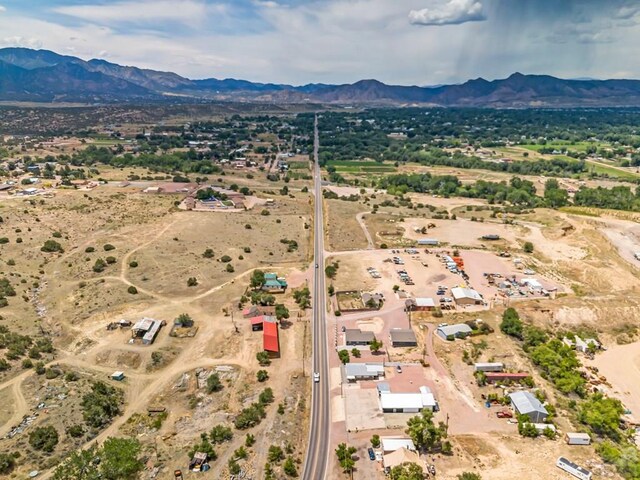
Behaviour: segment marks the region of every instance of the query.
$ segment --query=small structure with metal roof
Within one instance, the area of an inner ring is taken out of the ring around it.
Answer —
[[[444,325],[437,328],[436,333],[438,336],[444,340],[453,340],[457,338],[465,338],[471,334],[472,330],[470,326],[466,324],[456,324],[454,325]]]
[[[476,305],[484,303],[482,296],[476,291],[469,288],[455,287],[451,289],[451,294],[454,300],[457,305]]]
[[[384,376],[384,363],[346,363],[343,367],[345,378],[348,382],[355,382],[359,380],[374,380]]]
[[[517,414],[528,416],[531,422],[537,423],[544,422],[548,416],[548,412],[542,404],[534,395],[527,391],[518,391],[508,395],[511,401],[512,406]]]
[[[474,363],[474,371],[491,372],[502,372],[504,368],[504,363],[494,362],[496,363]]]
[[[261,288],[264,291],[275,293],[283,292],[287,289],[288,285],[284,277],[278,277],[276,273],[266,273],[264,276],[264,282]]]
[[[358,345],[368,345],[372,343],[375,337],[374,333],[369,331],[363,331],[359,329],[345,329],[345,344],[349,346]]]
[[[575,477],[581,480],[591,480],[592,476],[591,472],[583,468],[572,462],[564,457],[559,457],[556,463],[556,466],[565,471],[569,473]]]
[[[413,347],[417,346],[417,339],[415,334],[412,329],[406,329],[394,328],[390,330],[390,335],[391,345],[394,347]]]

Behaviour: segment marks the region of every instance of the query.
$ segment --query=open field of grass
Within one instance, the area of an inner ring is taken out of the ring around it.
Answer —
[[[605,174],[610,177],[617,178],[622,180],[626,180],[635,181],[640,180],[640,175],[631,171],[626,171],[621,169],[608,166],[601,163],[587,160],[588,167],[589,171],[599,174]]]
[[[362,249],[367,247],[367,241],[362,229],[356,218],[356,214],[367,211],[371,208],[365,205],[361,202],[353,202],[331,199],[333,200],[325,200],[325,214],[327,221],[327,225],[325,229],[327,237],[327,246],[329,250],[338,251]]]
[[[600,148],[609,146],[608,144],[596,142],[589,142],[585,141],[573,143],[569,143],[558,141],[552,141],[545,144],[546,145],[534,144],[521,144],[520,147],[529,150],[537,152],[544,148],[565,149],[580,152],[585,152],[589,147],[593,147]]]
[[[338,173],[349,173],[353,174],[364,173],[391,173],[396,172],[397,168],[393,164],[387,163],[383,163],[372,161],[336,161],[334,162],[330,162],[327,166],[335,167]]]

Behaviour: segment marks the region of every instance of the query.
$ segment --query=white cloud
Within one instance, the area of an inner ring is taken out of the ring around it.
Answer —
[[[636,6],[627,5],[619,8],[614,14],[614,18],[624,20],[628,20],[632,19],[637,16],[640,12],[640,7]]]
[[[194,0],[133,0],[129,1],[121,1],[102,4],[66,6],[53,9],[58,13],[93,23],[111,25],[119,23],[139,23],[165,21],[190,22],[197,22],[205,20],[209,14],[216,12],[221,13],[227,8],[223,4],[209,5],[204,1]]]
[[[438,26],[445,25],[455,25],[469,22],[487,20],[483,10],[483,6],[481,2],[476,0],[449,0],[430,8],[426,8],[419,10],[412,10],[409,15],[409,19],[412,24],[429,26],[434,25]]]
[[[6,10],[6,7],[5,7],[1,5],[0,6],[0,13],[3,12],[7,11]]]
[[[3,46],[16,47],[23,47],[27,48],[40,49],[43,45],[41,40],[33,37],[28,38],[20,36],[12,36],[10,37],[5,37],[0,40]]]

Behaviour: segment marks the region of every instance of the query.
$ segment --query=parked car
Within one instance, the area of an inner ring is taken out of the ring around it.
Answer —
[[[368,455],[371,461],[374,461],[376,458],[375,453],[373,449],[374,448],[369,447],[368,450]]]
[[[402,373],[402,369],[401,365],[397,365],[396,368],[397,373]]]
[[[502,411],[497,412],[497,417],[500,418],[513,418],[513,413],[507,410],[504,410]]]

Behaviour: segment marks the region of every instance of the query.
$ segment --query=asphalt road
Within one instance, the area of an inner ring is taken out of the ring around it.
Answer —
[[[321,381],[312,383],[312,399],[310,431],[306,457],[302,476],[303,480],[324,480],[326,476],[327,464],[329,452],[330,418],[330,394],[326,320],[326,294],[324,268],[324,232],[321,175],[318,162],[319,137],[316,117],[314,132],[314,189],[315,193],[314,230],[315,234],[314,245],[315,265],[312,307],[313,311],[312,342],[313,372],[319,373]]]

